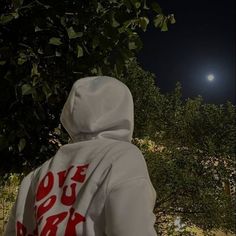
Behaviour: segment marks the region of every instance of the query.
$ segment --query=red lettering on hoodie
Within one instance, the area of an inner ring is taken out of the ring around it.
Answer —
[[[74,183],[70,185],[70,190],[71,188],[70,192],[71,192],[70,196],[66,195],[66,193],[68,188],[67,184],[65,187],[64,185],[63,192],[61,198],[61,203],[67,206],[70,206],[75,202],[76,198],[76,183]]]
[[[54,177],[52,172],[48,172],[45,176],[41,181],[39,184],[36,195],[36,201],[40,201],[41,200],[48,195],[53,187],[54,183]]]
[[[37,210],[36,219],[37,217],[37,223],[38,221],[45,212],[46,212],[50,209],[51,209],[54,204],[55,204],[56,200],[57,199],[55,195],[53,195],[47,199],[41,204],[39,206]]]
[[[84,165],[80,165],[75,167],[71,166],[65,170],[57,172],[58,180],[58,190],[53,191],[54,195],[47,197],[55,186],[54,179],[55,181],[55,177],[51,171],[47,173],[39,183],[36,193],[36,201],[35,206],[36,220],[37,224],[35,229],[32,235],[49,236],[56,236],[57,234],[58,228],[63,220],[68,216],[67,224],[65,227],[65,236],[76,236],[76,225],[80,223],[85,221],[85,217],[78,213],[72,208],[68,209],[70,211],[66,211],[52,215],[50,215],[45,219],[44,217],[45,213],[52,209],[55,204],[62,204],[65,206],[72,206],[76,200],[78,192],[77,189],[78,183],[84,183],[86,176],[86,171],[90,165],[86,164]],[[26,227],[19,222],[17,226],[19,236],[27,236],[27,231]],[[44,225],[41,232],[38,232],[38,225],[42,224],[44,221]],[[68,177],[72,170],[73,168],[73,173]],[[43,203],[39,203],[42,199]],[[57,202],[59,199],[60,203]]]
[[[77,182],[83,183],[85,179],[86,175],[86,171],[89,165],[87,164],[82,166],[77,166],[77,169],[74,175],[71,179]]]
[[[42,236],[57,236],[58,225],[64,220],[68,213],[67,212],[64,212],[54,215],[51,216],[46,219],[46,223],[42,230],[41,234],[39,235]]]
[[[79,214],[80,213],[73,212],[76,211],[72,208],[71,207],[70,212],[69,219],[66,227],[65,236],[77,236],[76,229],[77,224],[79,224],[81,222],[85,222],[85,217]]]
[[[27,230],[25,226],[21,223],[18,221],[17,222],[17,226],[16,224],[17,228],[17,236],[26,236],[27,232]]]
[[[64,236],[77,236],[76,227],[79,223],[84,222],[85,222],[85,217],[80,214],[76,212],[74,208],[70,208],[68,212],[62,212],[58,214],[53,215],[46,218],[46,222],[41,231],[40,236],[57,236],[58,227],[62,227],[61,223],[68,215],[68,220],[66,226],[63,227],[65,227]],[[17,236],[38,236],[38,225],[36,225],[36,227],[32,234],[27,234],[27,230],[25,226],[17,220]]]
[[[69,167],[68,169],[57,173],[59,178],[59,187],[62,187],[63,186],[68,175],[70,171],[73,167],[74,166]]]

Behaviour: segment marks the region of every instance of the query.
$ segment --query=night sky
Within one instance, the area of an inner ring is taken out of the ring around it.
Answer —
[[[235,76],[235,5],[234,0],[177,0],[157,0],[165,14],[175,13],[176,24],[170,26],[168,32],[161,32],[154,28],[150,27],[142,36],[144,44],[138,58],[140,63],[144,69],[155,73],[157,80],[157,84],[162,92],[169,92],[173,90],[178,80],[182,85],[184,98],[193,98],[200,94],[206,103],[215,103],[219,104],[224,103],[228,100],[235,104],[236,89]]]

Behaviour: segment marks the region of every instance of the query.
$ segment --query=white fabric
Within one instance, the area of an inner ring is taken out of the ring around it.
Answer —
[[[131,94],[124,84],[113,78],[102,76],[81,79],[75,82],[63,109],[61,117],[61,122],[72,138],[73,143],[62,146],[54,156],[40,167],[25,177],[21,184],[16,202],[14,206],[6,229],[5,236],[26,235],[52,236],[56,235],[75,236],[157,236],[154,228],[155,216],[153,212],[156,194],[150,180],[144,158],[138,148],[130,143],[133,131],[133,103]]]

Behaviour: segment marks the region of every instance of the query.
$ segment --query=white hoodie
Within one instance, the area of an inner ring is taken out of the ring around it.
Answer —
[[[62,111],[61,122],[72,138],[73,143],[62,146],[54,156],[40,167],[25,177],[21,184],[16,202],[14,206],[5,232],[5,236],[29,236],[33,235],[44,236],[152,236],[157,236],[154,227],[155,217],[153,211],[156,195],[155,191],[151,183],[144,158],[138,148],[130,143],[133,130],[133,105],[132,96],[128,88],[121,82],[111,77],[99,76],[81,79],[75,82]]]

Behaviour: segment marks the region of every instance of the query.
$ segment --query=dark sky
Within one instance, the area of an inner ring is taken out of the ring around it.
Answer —
[[[173,90],[177,81],[180,81],[182,85],[184,98],[202,95],[205,102],[212,103],[223,103],[229,100],[235,104],[235,92],[236,94],[235,74],[235,0],[169,0],[157,0],[165,14],[175,13],[176,24],[170,26],[168,32],[161,32],[151,27],[142,36],[144,44],[142,50],[139,55],[139,61],[145,70],[148,70],[156,74],[157,80],[157,84],[161,89],[162,92],[168,92]],[[215,78],[211,83],[206,78],[208,74],[213,74]]]

